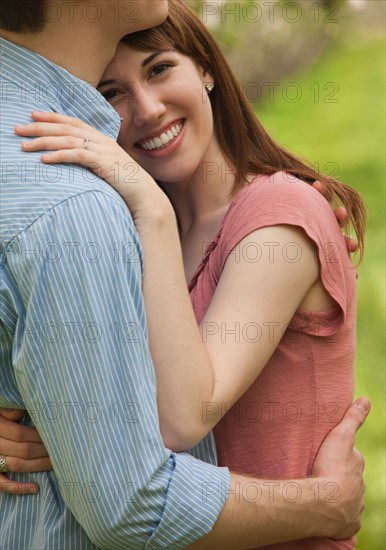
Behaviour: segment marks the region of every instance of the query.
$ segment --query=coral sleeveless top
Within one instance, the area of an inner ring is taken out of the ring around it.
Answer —
[[[202,321],[212,299],[229,253],[247,256],[248,261],[258,261],[262,254],[285,254],[289,261],[295,261],[301,250],[296,250],[296,243],[290,243],[281,250],[274,248],[243,250],[241,242],[248,234],[262,227],[284,224],[301,227],[316,246],[322,283],[337,305],[330,310],[316,313],[298,310],[293,317],[272,357],[249,389],[225,415],[214,429],[219,465],[228,467],[234,472],[260,478],[301,478],[310,475],[314,459],[320,445],[327,434],[340,420],[352,401],[354,388],[354,363],[356,332],[356,272],[348,255],[343,236],[328,202],[308,184],[284,172],[279,172],[271,176],[260,175],[238,193],[229,208],[217,237],[207,248],[204,257],[189,286],[191,298],[198,323]],[[279,549],[349,549],[355,547],[355,539],[340,541],[313,538],[269,547]],[[302,496],[297,485],[289,484],[284,489],[284,497],[295,504]],[[335,499],[339,488],[331,486],[326,497],[326,491],[314,485],[315,498]],[[258,499],[258,488],[250,493],[246,498]]]

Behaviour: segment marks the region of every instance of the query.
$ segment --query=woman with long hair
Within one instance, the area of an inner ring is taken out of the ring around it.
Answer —
[[[339,422],[353,398],[356,302],[356,271],[347,254],[345,242],[328,201],[344,205],[357,237],[362,260],[366,210],[358,193],[337,180],[317,173],[312,167],[281,147],[270,137],[256,117],[212,36],[194,13],[180,0],[170,0],[169,18],[159,27],[125,36],[97,88],[123,118],[117,144],[83,122],[52,113],[33,113],[34,123],[15,131],[30,139],[24,143],[25,151],[49,150],[41,158],[46,163],[78,163],[99,174],[123,196],[133,216],[143,247],[144,293],[149,325],[150,346],[157,375],[159,418],[165,445],[176,452],[194,448],[196,457],[213,429],[220,464],[240,473],[265,478],[299,478],[309,476],[316,453],[327,433]],[[311,539],[284,544],[285,548],[354,548],[354,540]],[[118,261],[143,261],[127,252],[111,248]],[[295,484],[289,484],[287,498],[295,502],[301,498]],[[314,182],[323,187],[327,200],[313,188]],[[331,487],[327,498],[333,499],[339,487]],[[253,487],[247,498],[259,499]],[[315,487],[315,499],[326,488]],[[135,338],[135,326],[128,337]]]

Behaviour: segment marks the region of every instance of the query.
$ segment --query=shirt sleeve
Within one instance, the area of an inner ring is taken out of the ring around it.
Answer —
[[[209,532],[223,507],[229,487],[229,471],[199,461],[187,454],[177,454],[165,449],[160,435],[156,402],[156,379],[149,351],[142,291],[142,261],[140,244],[131,219],[122,201],[101,192],[87,192],[66,200],[42,216],[14,241],[9,261],[20,291],[22,306],[17,326],[13,352],[13,361],[17,384],[31,418],[38,429],[51,457],[61,496],[92,542],[102,549],[184,548]],[[87,492],[72,489],[87,486]]]
[[[264,243],[263,247],[249,245],[250,250],[242,250],[238,246],[245,237],[254,231],[265,227],[282,224],[301,227],[315,246],[316,254],[315,260],[319,262],[321,282],[337,306],[325,312],[306,312],[298,310],[291,321],[289,328],[317,336],[331,336],[337,333],[345,320],[349,302],[355,298],[356,272],[349,258],[343,236],[330,205],[323,196],[308,184],[283,171],[269,176],[260,176],[240,192],[232,204],[224,222],[214,262],[215,278],[219,279],[229,254],[233,253],[249,261],[258,262],[263,254],[270,254],[273,262],[275,254],[279,254],[290,263],[297,262],[302,253],[298,243],[288,242],[282,249],[278,247],[279,243]]]

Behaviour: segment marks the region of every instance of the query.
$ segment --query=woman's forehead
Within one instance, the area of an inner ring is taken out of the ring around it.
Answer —
[[[139,50],[124,43],[120,43],[113,58],[105,70],[102,80],[106,80],[106,74],[110,79],[113,75],[125,77],[129,73],[139,72],[147,67],[150,63],[154,61],[163,54],[168,54],[168,53],[185,57],[177,50],[169,48],[159,49],[149,48],[149,50]]]
[[[113,58],[108,65],[105,70],[103,77],[104,80],[107,74],[109,76],[116,75],[122,75],[129,72],[134,72],[136,68],[141,66],[142,60],[151,55],[151,51],[146,52],[133,49],[125,44],[119,44],[115,54]]]

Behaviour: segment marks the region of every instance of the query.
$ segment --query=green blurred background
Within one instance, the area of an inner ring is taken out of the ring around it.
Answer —
[[[358,291],[358,330],[356,372],[356,396],[368,395],[372,402],[372,413],[357,438],[357,446],[366,459],[366,506],[358,539],[358,548],[365,550],[385,549],[385,261],[385,0],[302,1],[282,2],[190,2],[220,41],[258,116],[273,137],[290,150],[315,163],[320,171],[331,175],[357,189],[362,195],[368,209],[368,221],[364,262],[359,268]]]
[[[366,459],[366,510],[363,516],[362,529],[358,537],[358,549],[386,549],[385,532],[385,281],[385,190],[384,186],[385,170],[385,124],[384,41],[369,35],[356,36],[355,44],[343,38],[321,59],[308,70],[296,75],[296,80],[304,90],[303,99],[294,105],[279,99],[272,104],[257,107],[258,116],[279,141],[306,158],[319,163],[321,171],[334,172],[334,176],[361,192],[368,209],[368,219],[364,260],[358,270],[358,328],[356,374],[356,396],[368,395],[372,402],[372,411],[365,428],[358,434],[357,445]],[[333,81],[339,83],[338,104],[315,103],[313,95],[306,90],[316,82],[324,83]]]

